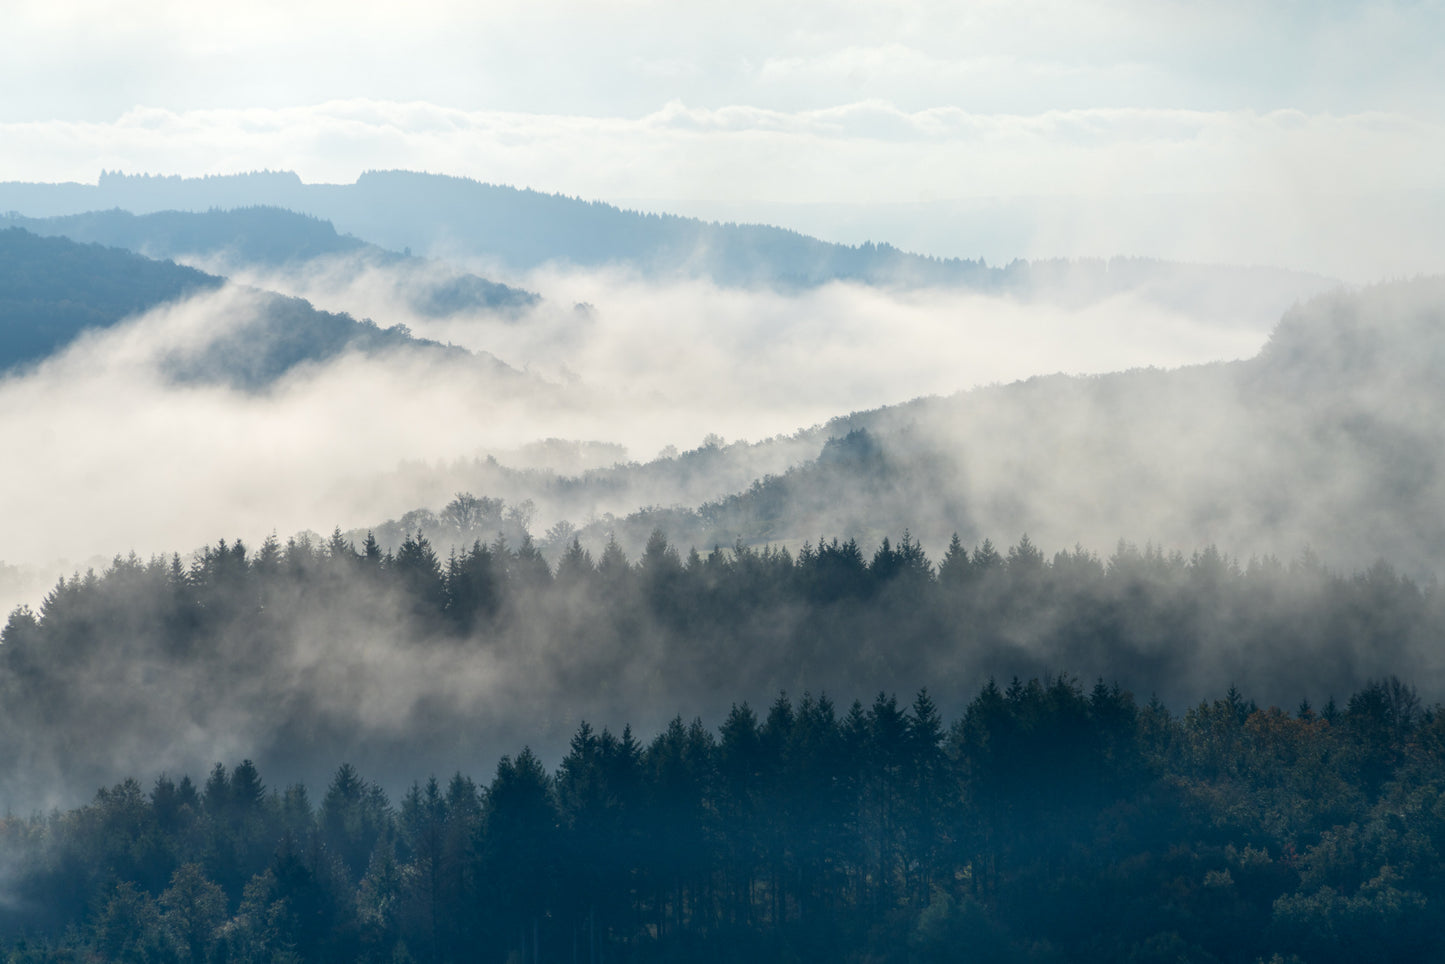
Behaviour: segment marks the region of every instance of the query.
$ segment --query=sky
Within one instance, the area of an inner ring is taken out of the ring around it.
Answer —
[[[0,95],[0,180],[94,180],[101,170],[193,175],[261,169],[294,169],[307,181],[348,182],[364,169],[405,167],[709,217],[772,221],[839,241],[886,240],[925,253],[1007,260],[1015,256],[1150,255],[1184,260],[1279,264],[1357,281],[1445,270],[1445,166],[1445,4],[1436,2],[1280,3],[1075,2],[683,4],[644,0],[457,3],[211,3],[6,0]]]

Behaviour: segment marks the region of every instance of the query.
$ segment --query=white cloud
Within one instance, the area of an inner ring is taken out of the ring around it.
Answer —
[[[797,430],[850,411],[1052,371],[1100,372],[1143,365],[1172,365],[1253,354],[1271,321],[1264,310],[1251,326],[1218,316],[1196,299],[1173,309],[1143,290],[1071,307],[950,291],[895,292],[837,284],[799,295],[729,289],[698,281],[659,285],[612,273],[539,272],[527,280],[549,299],[521,321],[480,315],[442,322],[409,316],[387,271],[318,270],[258,279],[386,324],[404,321],[417,332],[488,351],[550,379],[550,387],[492,378],[474,367],[410,358],[345,358],[295,371],[269,393],[249,396],[223,387],[169,385],[156,367],[158,358],[178,346],[203,343],[250,318],[255,296],[229,286],[89,337],[32,373],[0,380],[0,436],[26,456],[27,470],[0,476],[0,503],[25,508],[8,526],[3,551],[6,562],[46,564],[59,556],[81,561],[95,553],[185,551],[224,536],[256,541],[267,532],[373,525],[418,506],[416,491],[380,481],[402,461],[465,459],[551,437],[617,442],[643,458],[669,444],[691,449],[709,432],[754,440]],[[596,306],[585,319],[572,309],[577,300]]]
[[[1445,34],[1440,4],[1380,1],[1307,5],[1153,2],[874,3],[836,2],[693,4],[575,0],[466,4],[440,0],[399,5],[373,2],[117,3],[112,0],[19,1],[6,7],[6,57],[0,60],[0,100],[0,119],[104,118],[140,103],[190,110],[210,107],[291,106],[343,97],[429,101],[476,109],[634,117],[673,98],[701,104],[751,103],[779,110],[819,109],[845,100],[881,98],[913,110],[948,104],[990,113],[1036,113],[1050,108],[1129,107],[1272,110],[1287,107],[1335,113],[1445,106],[1438,38]]]
[[[0,124],[0,171],[13,180],[93,180],[100,168],[194,175],[264,168],[297,170],[306,180],[349,181],[364,169],[407,167],[604,198],[609,196],[810,202],[912,200],[925,190],[942,197],[1237,192],[1358,194],[1379,190],[1439,190],[1445,179],[1434,159],[1445,149],[1445,124],[1383,111],[1339,116],[1281,110],[1267,113],[1128,109],[1050,111],[1034,115],[976,114],[953,107],[907,112],[874,99],[811,111],[788,112],[741,106],[705,109],[674,102],[636,119],[457,110],[419,102],[343,100],[303,108],[184,111],[137,107],[111,122],[49,121]]]

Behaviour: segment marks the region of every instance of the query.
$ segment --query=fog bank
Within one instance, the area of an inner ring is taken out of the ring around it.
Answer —
[[[1127,295],[1075,308],[952,291],[892,291],[837,283],[802,293],[724,289],[699,280],[655,285],[621,274],[547,271],[526,279],[548,295],[540,307],[519,317],[483,313],[436,320],[412,315],[383,268],[315,269],[296,275],[239,275],[387,325],[405,322],[417,333],[494,354],[533,376],[525,384],[485,377],[468,364],[403,352],[374,358],[355,354],[292,371],[268,391],[247,393],[203,383],[176,384],[166,377],[166,361],[243,329],[256,300],[237,287],[157,310],[113,330],[93,333],[35,370],[0,381],[0,433],[26,454],[27,471],[9,473],[0,485],[6,504],[28,506],[6,532],[0,560],[47,564],[134,551],[144,554],[203,544],[224,532],[251,535],[371,525],[422,504],[416,491],[388,491],[367,483],[407,462],[447,463],[556,437],[616,444],[643,461],[669,446],[692,449],[708,435],[754,440],[795,431],[849,411],[1051,371],[1087,372],[1245,356],[1256,350],[1266,335]]]

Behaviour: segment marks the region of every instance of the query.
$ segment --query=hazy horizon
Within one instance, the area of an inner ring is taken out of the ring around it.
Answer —
[[[1113,539],[1294,559],[1318,539],[1351,572],[1398,548],[1406,575],[1431,571],[1438,558],[1429,507],[1438,503],[1435,395],[1440,294],[1435,284],[1367,287],[1445,270],[1445,6],[1389,0],[1286,6],[1037,0],[1008,4],[817,2],[699,7],[652,0],[300,5],[273,0],[207,9],[169,0],[122,12],[104,0],[8,6],[0,92],[0,184],[97,183],[102,171],[187,177],[286,170],[308,185],[353,184],[364,171],[421,171],[656,212],[769,224],[844,244],[885,243],[927,256],[988,260],[1125,257],[1269,269],[1150,275],[1084,291],[899,282],[815,268],[837,252],[787,246],[777,232],[656,232],[668,218],[620,218],[588,204],[506,209],[397,177],[321,216],[388,253],[251,263],[218,249],[167,253],[231,279],[217,289],[100,317],[62,350],[0,378],[0,437],[23,464],[0,480],[0,500],[10,509],[0,559],[46,572],[42,585],[0,567],[0,606],[53,586],[55,561],[191,550],[217,541],[376,525],[437,503],[468,461],[570,438],[661,466],[539,493],[537,527],[655,509],[660,517],[729,498],[755,541],[829,537],[848,525],[865,542],[927,524],[931,550],[950,524],[1009,545],[1031,530],[1045,549],[1108,553]],[[261,386],[176,377],[175,360],[236,353],[275,332],[261,288],[483,353],[353,350],[307,355]],[[876,435],[827,451],[818,435],[754,458],[674,460],[710,438],[762,440],[933,395],[877,417]],[[418,311],[418,286],[433,270],[518,285],[539,297],[511,310]],[[408,620],[365,620],[372,672],[404,659]],[[17,283],[10,310],[27,320],[67,302],[65,289],[35,300]],[[508,476],[511,503],[555,478]],[[1282,350],[1260,358],[1281,317],[1292,319]],[[420,685],[394,709],[424,714],[428,689]],[[441,669],[463,704],[477,678]],[[536,651],[527,651],[493,680],[528,674]],[[545,652],[575,673],[565,637]],[[1338,281],[1348,293],[1290,310]],[[304,643],[323,613],[304,612],[297,642]],[[506,703],[518,733],[534,709]],[[799,468],[796,490],[763,482]],[[198,747],[220,745],[215,727],[195,731]],[[1285,667],[1289,652],[1253,654]]]
[[[1433,161],[1445,148],[1445,14],[1438,5],[1372,0],[1273,9],[1227,1],[1203,8],[1139,2],[875,5],[858,2],[732,5],[727,13],[642,0],[620,4],[570,0],[474,7],[435,0],[398,9],[269,1],[197,15],[177,2],[150,4],[116,19],[101,0],[57,5],[24,0],[9,10],[0,99],[0,181],[92,180],[102,169],[194,176],[264,169],[297,171],[306,182],[347,183],[369,168],[431,171],[644,208],[774,223],[842,242],[884,241],[925,254],[990,259],[1127,255],[1295,268],[1361,283],[1445,270],[1445,172]]]

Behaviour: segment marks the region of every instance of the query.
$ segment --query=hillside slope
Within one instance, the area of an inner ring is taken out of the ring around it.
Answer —
[[[803,433],[709,455],[723,465],[767,465],[772,446],[793,456],[785,469],[777,461],[752,483],[697,503],[694,468],[703,452],[566,478],[535,474],[508,476],[492,467],[449,475],[451,485],[514,502],[533,497],[545,526],[559,516],[579,525],[584,544],[598,552],[612,534],[628,552],[637,553],[655,527],[682,547],[774,543],[797,547],[822,535],[857,538],[865,547],[907,528],[931,550],[940,551],[955,531],[971,546],[986,537],[1006,544],[1026,533],[1044,548],[1113,546],[1120,538],[1188,551],[1210,542],[1229,555],[1293,557],[1307,551],[1348,571],[1384,557],[1419,577],[1445,572],[1445,464],[1445,389],[1437,375],[1445,366],[1445,279],[1422,279],[1321,297],[1287,314],[1256,358],[1172,370],[1144,369],[1090,377],[1048,376],[844,416]],[[615,511],[622,493],[645,493],[637,511]],[[604,503],[616,514],[597,514]]]
[[[167,261],[156,261],[128,251],[54,237],[47,238],[13,227],[0,230],[0,372],[13,372],[53,356],[87,332],[103,330],[162,306],[180,304],[192,296],[221,293],[226,280]],[[374,354],[402,349],[458,359],[474,357],[465,350],[412,336],[403,326],[383,328],[371,321],[318,310],[304,300],[251,290],[243,304],[231,305],[204,323],[214,323],[215,331],[173,346],[163,346],[163,369],[175,382],[219,382],[247,390],[261,390],[300,365],[325,361],[350,351]],[[490,356],[476,355],[477,360],[491,374],[519,374]]]
[[[157,259],[200,259],[230,268],[264,269],[297,268],[320,259],[347,264],[353,274],[367,267],[392,268],[408,307],[423,317],[442,317],[462,311],[517,311],[537,304],[537,295],[405,254],[399,254],[337,232],[331,222],[275,207],[248,207],[229,210],[214,209],[202,212],[166,211],[137,215],[117,208],[48,218],[11,217],[9,223],[40,235],[68,237],[75,241],[123,248]]]

